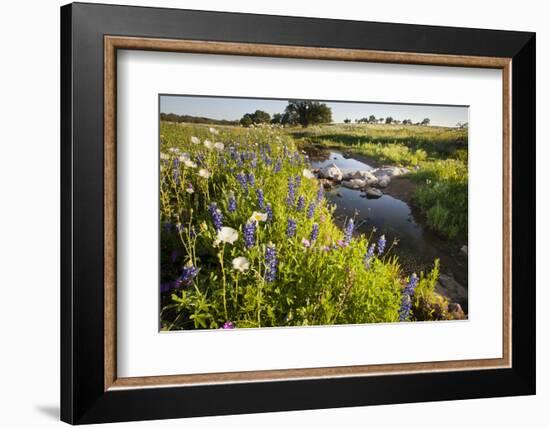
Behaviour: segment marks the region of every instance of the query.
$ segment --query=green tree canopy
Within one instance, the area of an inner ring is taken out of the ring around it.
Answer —
[[[285,110],[285,114],[289,123],[302,125],[304,127],[314,124],[325,123],[330,123],[332,120],[332,110],[326,104],[314,101],[290,100]]]
[[[247,113],[241,118],[240,123],[243,126],[249,126],[253,124],[265,123],[269,123],[271,120],[271,116],[266,112],[261,110],[257,110],[253,113]]]

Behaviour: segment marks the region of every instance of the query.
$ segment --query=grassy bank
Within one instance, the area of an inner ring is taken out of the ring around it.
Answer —
[[[383,236],[355,235],[353,219],[348,219],[343,231],[336,226],[332,218],[333,207],[329,206],[317,181],[308,171],[308,164],[297,149],[294,139],[285,132],[270,128],[251,129],[186,125],[161,122],[161,168],[160,201],[161,241],[161,323],[164,330],[201,328],[317,325],[400,321],[415,319],[414,307],[419,301],[412,296],[435,299],[433,290],[437,279],[437,265],[430,274],[407,278],[402,273],[397,258],[392,255],[392,243],[386,243]]]
[[[296,129],[288,130],[289,134],[302,143],[319,145],[324,147],[351,151],[371,158],[378,162],[404,166],[413,168],[411,178],[417,182],[418,186],[413,196],[413,202],[422,210],[430,227],[444,236],[464,243],[467,239],[468,190],[467,157],[467,129],[422,126],[382,125],[333,125],[313,127],[306,129]]]

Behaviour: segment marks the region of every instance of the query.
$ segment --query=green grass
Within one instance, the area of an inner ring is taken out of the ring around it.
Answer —
[[[398,321],[403,289],[408,279],[402,272],[397,258],[391,255],[391,243],[378,255],[378,236],[355,236],[346,242],[343,231],[336,226],[332,216],[333,209],[322,196],[322,192],[316,179],[307,178],[302,172],[309,166],[297,149],[294,138],[279,130],[271,128],[245,129],[238,127],[215,127],[220,134],[212,134],[207,126],[166,123],[161,122],[161,178],[160,201],[161,239],[161,281],[169,290],[161,294],[161,322],[163,330],[218,328],[230,321],[237,327],[293,326],[388,322]],[[271,221],[258,221],[254,239],[246,245],[244,229],[254,212],[268,213],[260,204],[258,190],[263,191],[264,203],[271,205],[273,213]],[[216,204],[224,226],[238,231],[238,239],[232,243],[219,242],[210,206]],[[432,274],[421,278],[419,289],[432,289],[438,276]],[[276,251],[277,265],[274,277],[266,260],[268,249]],[[238,257],[246,257],[250,266],[243,272],[234,269],[232,263]],[[224,143],[223,149],[206,148],[203,143],[205,139]],[[295,184],[296,177],[300,177],[294,198],[289,202],[289,180]],[[244,187],[238,177],[254,174],[254,183]],[[287,233],[289,219],[296,221],[296,234],[290,238]],[[368,247],[375,244],[376,253],[365,263]],[[317,240],[310,239],[315,226],[319,228]],[[236,211],[230,209],[230,197],[235,199]],[[300,210],[296,203],[302,197],[305,207]],[[208,171],[209,178],[201,177],[200,170]],[[192,137],[200,138],[200,144],[193,144]],[[196,277],[184,276],[192,269]],[[411,320],[417,319],[412,312],[407,316]]]

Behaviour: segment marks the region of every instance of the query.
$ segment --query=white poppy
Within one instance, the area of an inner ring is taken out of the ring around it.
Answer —
[[[217,135],[219,133],[217,129],[210,127],[209,129],[210,133],[215,134],[213,135]]]
[[[219,242],[223,242],[233,244],[238,238],[238,231],[230,227],[225,227],[224,225],[218,232],[216,241]]]
[[[196,168],[197,166],[197,164],[189,159],[185,161],[184,160],[184,165],[187,167],[192,168]]]
[[[171,153],[179,153],[180,151],[180,149],[178,148],[172,147],[168,149]]]
[[[214,148],[219,151],[223,151],[225,146],[224,145],[222,142],[217,142],[214,144]]]
[[[250,221],[253,221],[258,222],[263,221],[263,222],[267,221],[267,215],[266,213],[254,212],[250,218]]]
[[[160,158],[164,160],[166,160],[170,159],[170,156],[168,154],[161,152],[160,154]]]
[[[200,139],[195,136],[191,136],[190,139],[192,143],[196,145],[199,144],[200,144]]]
[[[185,163],[186,161],[190,160],[189,154],[185,153],[184,153],[178,157],[180,161]]]
[[[190,194],[193,194],[194,193],[194,189],[193,189],[192,185],[190,185],[186,187],[186,192]]]
[[[209,140],[205,140],[203,143],[206,148],[210,150],[214,147],[214,143],[213,143]]]
[[[250,263],[246,257],[239,256],[234,259],[233,258],[232,264],[233,268],[238,271],[243,272],[249,269]]]
[[[199,172],[199,176],[200,176],[207,179],[210,178],[211,174],[208,170],[204,169],[200,169]]]
[[[315,178],[315,176],[313,172],[308,169],[304,169],[303,172],[303,176],[306,178],[311,179]]]

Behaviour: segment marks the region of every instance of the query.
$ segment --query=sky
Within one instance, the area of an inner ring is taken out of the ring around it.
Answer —
[[[332,109],[333,122],[342,123],[347,117],[353,121],[374,114],[377,118],[390,116],[397,120],[410,119],[414,122],[419,122],[428,116],[431,125],[446,126],[456,126],[457,122],[468,122],[468,107],[462,106],[387,104],[363,102],[338,102],[321,100]],[[160,96],[160,112],[205,117],[213,119],[238,120],[246,113],[252,113],[258,109],[265,111],[271,115],[283,112],[289,100],[217,97],[165,95]]]

